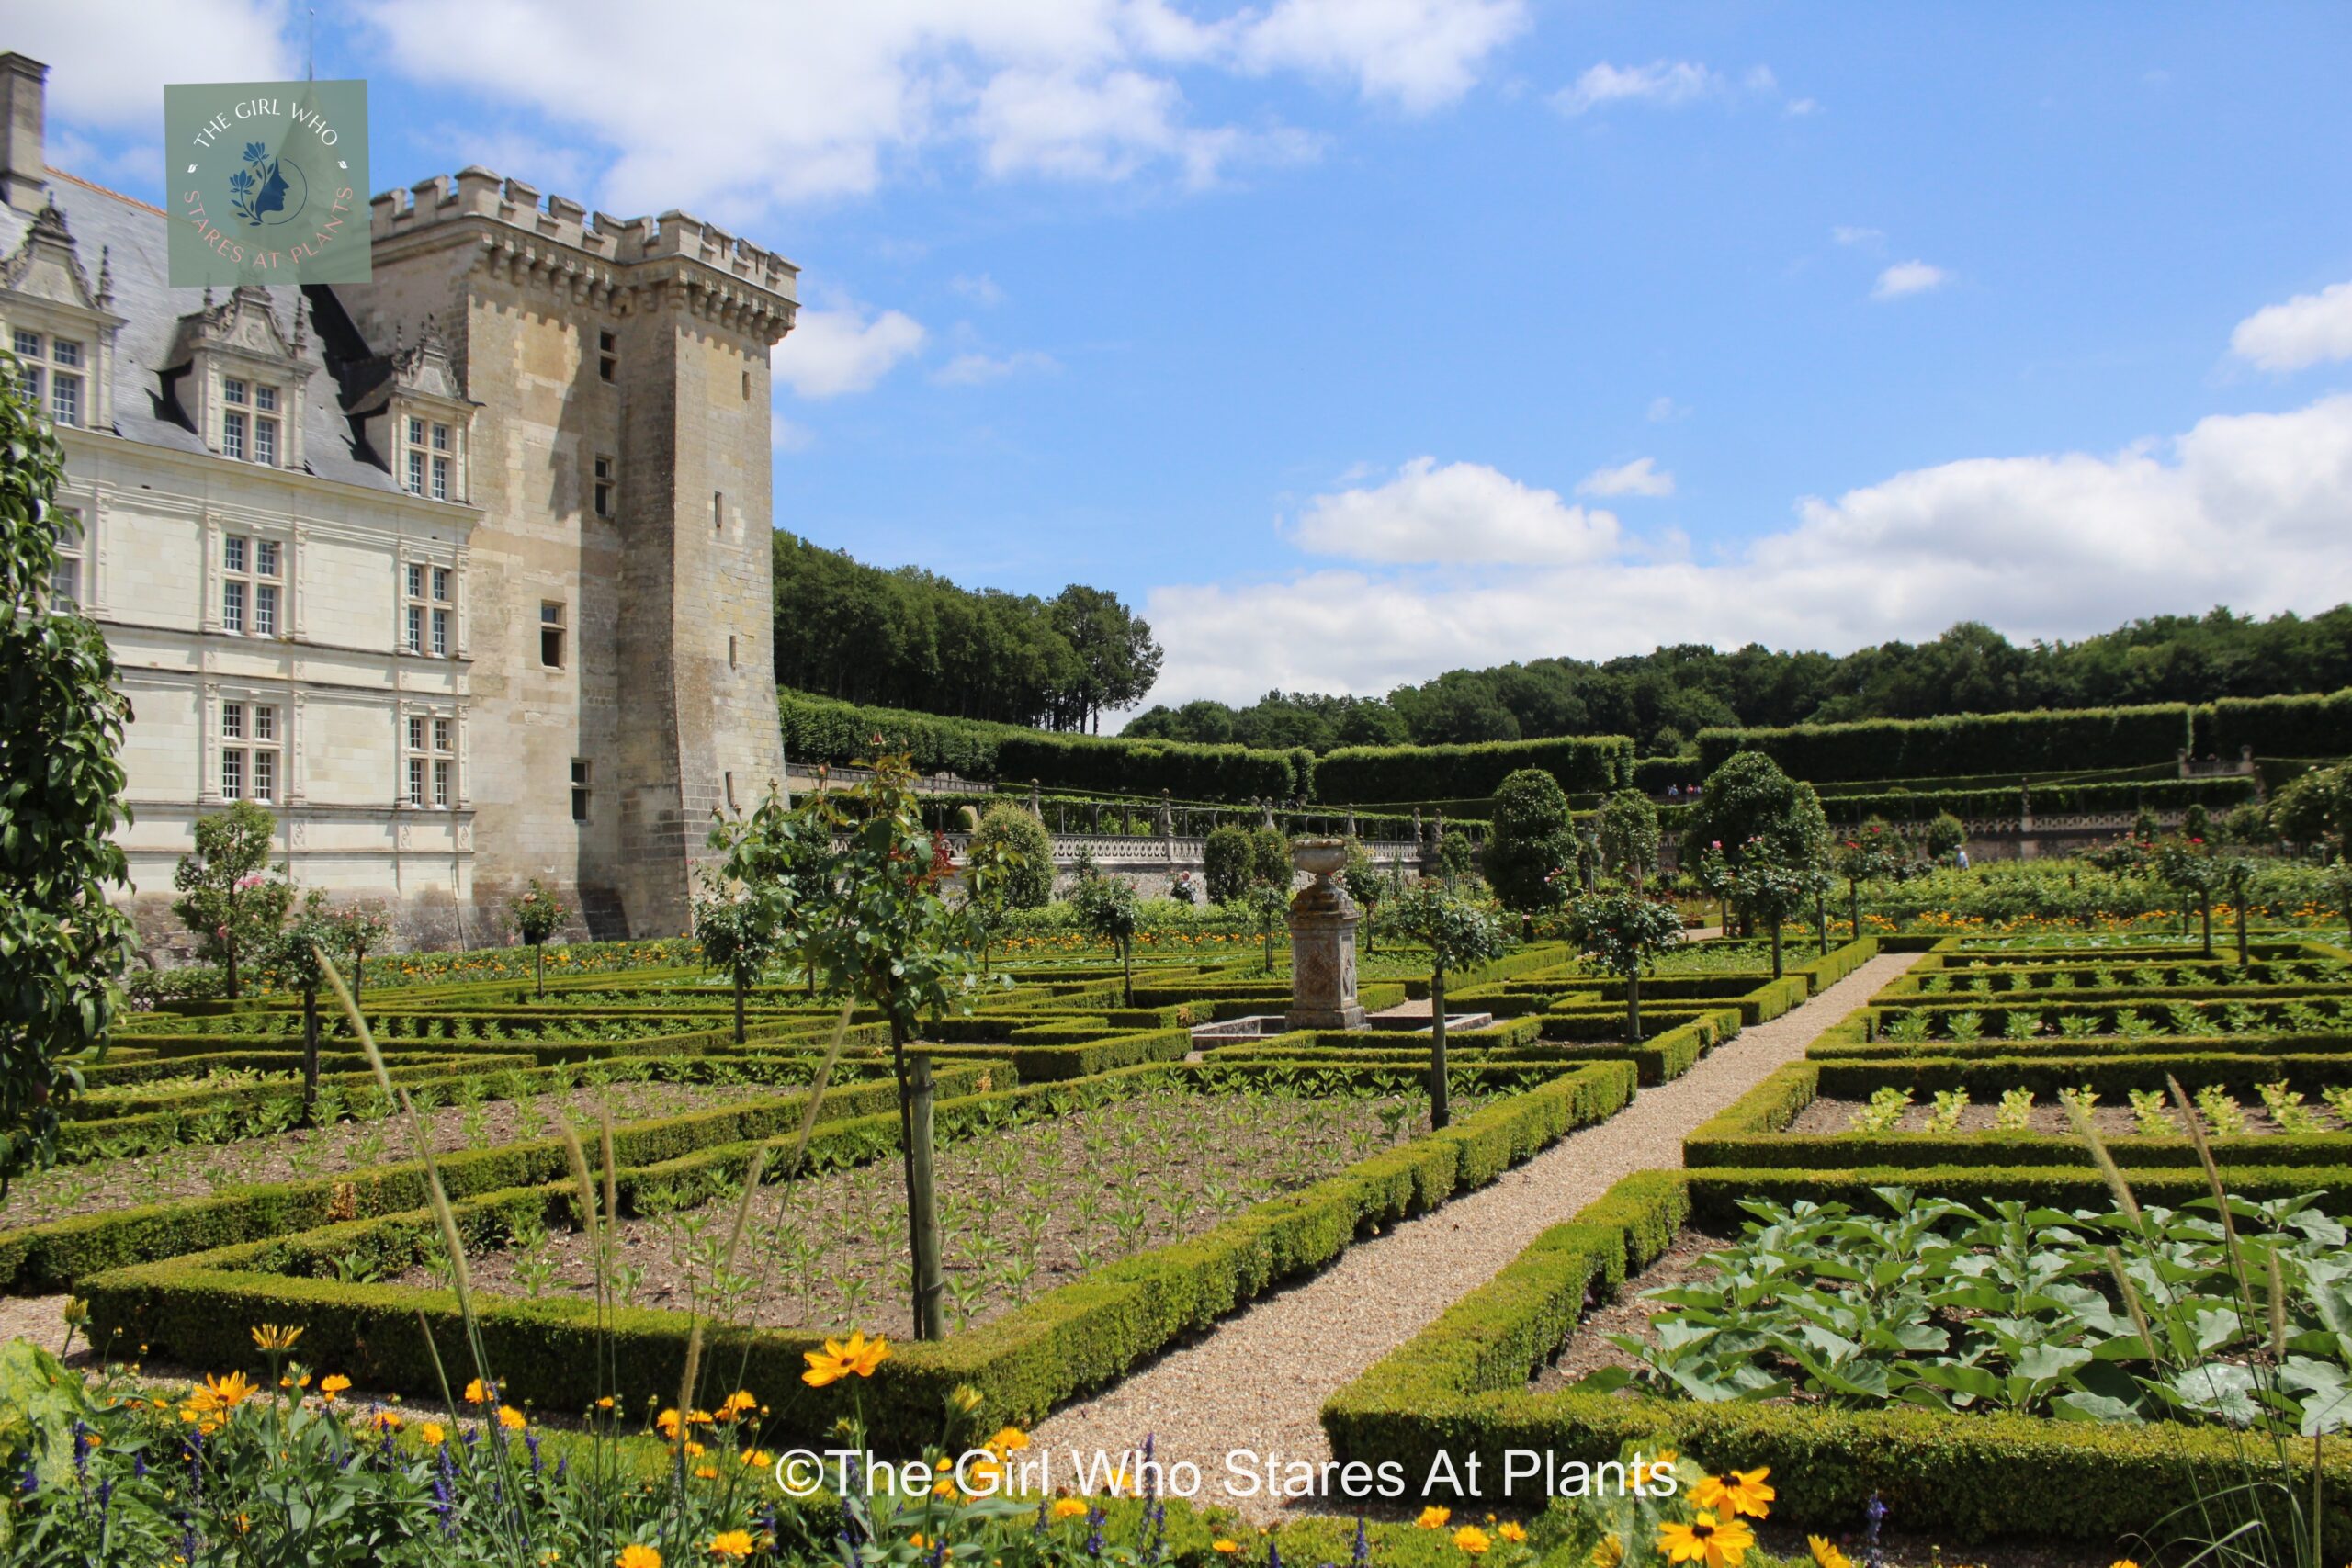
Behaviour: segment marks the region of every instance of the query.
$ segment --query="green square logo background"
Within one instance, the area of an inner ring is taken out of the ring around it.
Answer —
[[[366,82],[347,80],[165,85],[166,180],[171,218],[167,274],[173,287],[365,282],[370,275]]]

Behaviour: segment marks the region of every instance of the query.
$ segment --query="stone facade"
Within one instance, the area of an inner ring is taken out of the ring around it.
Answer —
[[[582,911],[575,934],[661,936],[686,929],[694,866],[714,809],[748,805],[784,773],[771,671],[769,350],[792,325],[796,268],[779,257],[681,213],[620,220],[474,167],[372,203],[373,282],[356,287],[240,288],[223,301],[166,286],[164,213],[47,167],[41,157],[44,67],[10,54],[0,59],[0,333],[41,377],[66,452],[74,553],[60,582],[105,629],[136,709],[126,755],[136,819],[126,834],[141,927],[157,945],[175,941],[169,883],[197,817],[236,796],[263,800],[281,818],[281,851],[298,885],[384,901],[411,943],[495,942],[506,898],[537,876]]]

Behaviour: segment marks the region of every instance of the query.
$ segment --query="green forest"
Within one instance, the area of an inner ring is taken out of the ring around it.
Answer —
[[[1245,708],[1205,699],[1152,705],[1126,723],[1125,737],[1326,752],[1341,746],[1458,743],[1601,735],[1631,735],[1644,756],[1683,752],[1701,729],[2112,706],[2331,692],[2352,685],[2352,604],[2304,617],[2289,613],[2261,619],[2218,607],[2204,615],[2148,617],[2078,641],[2016,643],[1982,623],[1959,623],[1930,642],[1888,642],[1846,654],[1682,644],[1600,661],[1555,657],[1476,670],[1453,670],[1377,698],[1274,691]],[[854,703],[1062,731],[1100,730],[1102,714],[1136,707],[1152,693],[1164,657],[1148,624],[1109,591],[1072,583],[1050,599],[960,585],[923,568],[878,569],[778,530],[774,550],[775,669],[781,686]]]
[[[921,568],[878,569],[778,529],[774,541],[774,635],[776,680],[783,686],[857,703],[1059,730],[1099,728],[1102,713],[1133,706],[1148,694],[1163,656],[1148,626],[1109,592],[1072,583],[1052,599],[964,587]]]
[[[1701,729],[2075,708],[2332,692],[2352,684],[2352,604],[2304,618],[2287,613],[2263,620],[2217,608],[2206,615],[2151,617],[2078,641],[2016,644],[1984,624],[1961,623],[1928,643],[1889,642],[1838,657],[1816,651],[1781,652],[1752,644],[1729,652],[1689,643],[1597,662],[1564,658],[1447,672],[1380,699],[1273,692],[1244,709],[1208,700],[1151,707],[1128,723],[1124,735],[1271,748],[1452,743],[1608,734],[1634,736],[1644,756],[1680,753]]]

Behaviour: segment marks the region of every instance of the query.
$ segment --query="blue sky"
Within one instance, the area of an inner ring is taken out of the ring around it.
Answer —
[[[2352,594],[2352,9],[2318,6],[2229,8],[1536,5],[1510,0],[1261,0],[1253,7],[1141,0],[904,0],[851,7],[680,0],[650,14],[615,0],[417,0],[318,6],[318,73],[369,78],[379,187],[477,162],[616,212],[682,207],[729,224],[802,265],[804,318],[778,355],[776,524],[865,558],[1038,593],[1084,580],[1145,606],[1170,649],[1160,701],[1302,686],[1375,692],[1453,665],[1699,640],[1848,648],[1976,616],[2019,637],[2075,635],[2163,610],[2323,608]],[[5,41],[52,63],[52,161],[153,197],[162,82],[300,73],[303,13],[266,0],[198,0],[172,8],[9,3]]]

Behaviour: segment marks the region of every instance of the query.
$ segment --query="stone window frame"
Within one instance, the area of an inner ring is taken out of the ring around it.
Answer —
[[[453,660],[463,657],[460,609],[461,584],[458,565],[403,552],[396,566],[395,652],[411,657]]]
[[[90,602],[89,563],[93,556],[88,524],[80,506],[61,504],[55,509],[53,527],[56,558],[50,579],[49,604],[81,609]]]
[[[220,635],[279,640],[290,636],[293,580],[293,542],[285,529],[244,524],[220,532],[214,557],[218,587],[214,602]]]
[[[548,671],[566,670],[570,648],[571,617],[568,602],[561,599],[541,599],[539,605],[539,668]],[[552,660],[548,656],[551,649],[554,654]]]
[[[89,395],[92,357],[87,338],[66,336],[41,324],[20,324],[12,327],[11,346],[20,363],[19,382],[32,402],[45,412],[53,425],[70,428],[90,428],[93,406]]]
[[[220,799],[243,799],[272,807],[285,804],[290,779],[285,712],[274,694],[239,692],[225,694],[219,704],[213,725],[218,750],[214,770]]]
[[[468,808],[469,803],[462,789],[466,775],[463,761],[465,727],[460,707],[446,703],[402,704],[395,731],[400,765],[396,773],[396,806],[413,809],[451,811]]]

